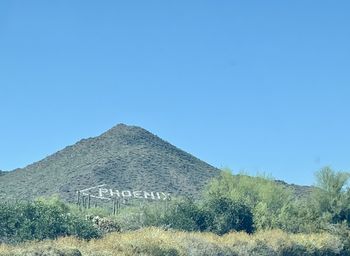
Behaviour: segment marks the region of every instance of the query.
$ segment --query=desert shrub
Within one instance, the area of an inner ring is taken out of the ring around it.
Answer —
[[[304,199],[299,199],[294,201],[288,202],[283,206],[279,213],[276,217],[276,226],[281,229],[288,232],[295,233],[309,233],[321,231],[323,226],[324,220],[320,214],[317,208],[310,198],[306,198]]]
[[[340,255],[344,255],[344,247],[340,238],[334,235],[327,233],[321,233],[319,234],[296,234],[291,237],[293,244],[293,253],[295,250],[301,255],[310,255],[325,256]]]
[[[165,205],[164,203],[156,202],[147,202],[147,203],[136,205],[132,205],[121,209],[121,211],[117,215],[113,216],[108,216],[119,225],[120,231],[131,231],[140,229],[146,227],[153,226],[160,227],[165,225],[164,223]]]
[[[326,230],[331,232],[336,229],[341,225],[345,227],[347,224],[348,228],[342,228],[348,230],[350,217],[350,190],[348,186],[350,175],[348,172],[335,172],[327,166],[316,173],[316,187],[310,195],[301,199],[286,202],[276,217],[276,227],[280,228],[286,231],[296,233],[300,232],[305,233],[318,232]],[[261,223],[262,219],[257,215],[257,221]],[[342,233],[346,233],[349,231],[345,231]]]
[[[280,230],[270,230],[268,231],[261,231],[249,236],[243,233],[231,233],[224,236],[222,242],[232,249],[232,251],[241,256],[261,255],[276,256],[284,255],[289,256],[312,255],[322,256],[329,255],[329,256],[336,255],[348,255],[344,250],[344,245],[339,237],[328,233],[314,234],[289,234]]]
[[[93,223],[93,226],[103,233],[117,232],[121,231],[121,228],[118,222],[111,218],[107,217],[103,217],[90,215],[86,215],[86,218]]]
[[[132,246],[132,249],[130,250],[132,253],[132,255],[143,255],[162,256],[177,256],[179,255],[178,251],[174,248],[165,248],[160,245],[161,244],[143,244],[143,246]]]
[[[229,198],[223,197],[219,197],[199,202],[189,198],[185,198],[169,203],[167,210],[161,209],[156,205],[152,205],[144,208],[142,217],[143,221],[143,226],[153,226],[176,229],[186,231],[210,231],[221,235],[232,230],[251,232],[253,231],[253,223],[252,214],[249,208],[245,205],[239,202],[236,202]]]
[[[203,206],[204,208],[203,213],[205,221],[205,226],[207,231],[210,231],[220,235],[224,234],[233,230],[238,231],[245,231],[249,233],[253,232],[253,216],[251,211],[249,207],[244,204],[240,202],[224,196],[210,198],[209,200],[205,201]]]
[[[261,231],[254,234],[248,234],[244,232],[233,232],[220,236],[211,233],[203,232],[186,232],[170,230],[165,230],[158,228],[147,228],[134,231],[110,233],[100,239],[86,241],[71,237],[60,238],[53,240],[45,240],[41,242],[33,242],[16,245],[0,245],[0,255],[28,255],[28,253],[34,253],[31,255],[64,255],[76,256],[80,251],[82,255],[92,256],[131,255],[168,255],[172,256],[181,255],[211,255],[224,256],[228,255],[251,256],[300,256],[304,255],[325,256],[333,256],[337,255],[342,256],[350,255],[344,248],[342,241],[339,236],[328,233],[302,234],[289,234],[280,230]]]
[[[80,238],[90,240],[88,239],[98,238],[102,236],[101,232],[98,228],[93,225],[93,223],[78,216],[72,215],[70,215],[67,220],[66,225],[68,226],[67,233],[64,235],[71,235],[76,236]]]
[[[62,236],[73,235],[85,239],[97,238],[99,235],[98,230],[90,223],[84,219],[76,215],[70,213],[68,207],[58,200],[50,201],[38,200],[34,202],[0,203],[0,241],[5,242],[19,242],[29,240],[34,240],[53,239]]]
[[[197,202],[192,199],[188,198],[183,198],[181,199],[176,199],[173,201],[167,203],[167,207],[160,203],[158,204],[151,204],[143,207],[141,214],[135,214],[134,218],[139,220],[142,223],[141,226],[146,227],[152,226],[159,227],[177,229],[177,230],[192,231],[204,230],[206,228],[205,224],[205,214],[200,208]]]
[[[233,175],[226,171],[221,174],[218,178],[216,178],[209,184],[204,193],[205,200],[211,200],[217,198],[228,198],[235,202],[246,206],[252,212],[254,225],[255,229],[258,230],[281,228],[278,221],[278,216],[286,203],[293,201],[295,199],[291,191],[267,178],[261,177],[251,177],[244,175]]]
[[[328,224],[325,228],[325,229],[327,233],[337,237],[339,238],[343,246],[343,255],[350,255],[350,231],[348,227],[348,224],[345,220],[343,223],[335,224]]]
[[[349,187],[350,173],[346,172],[335,172],[327,167],[316,173],[316,188],[311,195],[305,195],[301,198],[296,197],[291,190],[276,183],[272,180],[262,177],[251,177],[243,175],[233,175],[229,172],[224,172],[210,183],[204,193],[205,200],[211,200],[217,198],[230,198],[235,202],[239,202],[249,207],[253,214],[254,229],[258,230],[282,229],[286,231],[294,233],[303,232],[309,233],[322,231],[330,224],[347,223],[349,227],[350,219],[350,191]]]
[[[313,198],[318,208],[319,212],[323,215],[328,216],[329,222],[334,224],[346,221],[349,225],[350,221],[350,189],[349,185],[350,177],[350,172],[334,172],[330,167],[326,167],[315,173],[316,179],[316,186],[318,189],[314,190]]]
[[[201,256],[235,256],[239,254],[234,253],[231,249],[226,246],[221,245],[221,244],[214,240],[211,240],[206,237],[196,236],[191,236],[189,235],[181,239],[181,245],[184,252],[186,252],[186,255]]]
[[[27,256],[80,256],[82,255],[80,251],[77,249],[59,249],[51,247],[46,247],[48,248],[38,248],[33,250],[25,251],[24,251],[22,255]]]
[[[207,219],[206,213],[202,211],[199,207],[198,203],[196,203],[193,199],[187,198],[171,204],[165,213],[163,220],[164,225],[175,229],[187,231],[201,231],[207,229],[206,217]]]
[[[155,228],[148,228],[124,233],[110,233],[104,238],[104,242],[100,241],[95,241],[104,249],[110,245],[113,249],[114,255],[120,255],[116,252],[118,252],[122,255],[156,255],[160,256],[165,255],[171,256],[184,255],[180,254],[178,246],[174,242],[169,234],[161,229]],[[98,247],[97,250],[101,247]]]

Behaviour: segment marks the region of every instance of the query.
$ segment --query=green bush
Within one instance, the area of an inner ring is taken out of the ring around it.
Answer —
[[[225,197],[218,197],[209,200],[198,202],[188,198],[174,201],[169,204],[166,210],[162,209],[157,205],[148,206],[143,211],[143,226],[156,226],[165,228],[169,228],[186,231],[210,231],[221,235],[233,230],[238,231],[245,231],[249,233],[253,232],[253,216],[248,206]]]
[[[80,217],[69,212],[69,208],[64,204],[58,201],[48,201],[38,200],[34,202],[0,203],[0,241],[5,242],[20,242],[30,240],[54,239],[61,236],[73,235],[84,239],[99,238],[99,232],[91,223]]]
[[[350,224],[350,189],[349,185],[350,177],[350,172],[334,172],[330,167],[326,167],[315,173],[316,179],[316,185],[317,189],[313,192],[313,197],[320,213],[324,215],[328,215],[330,222],[334,224],[339,223],[346,221]]]
[[[294,200],[295,199],[291,191],[282,186],[277,184],[271,180],[261,177],[251,177],[244,175],[233,175],[228,172],[223,172],[219,177],[215,179],[210,183],[205,191],[204,196],[205,200],[211,200],[217,198],[228,198],[232,200],[232,202],[236,202],[247,207],[253,214],[253,220],[255,229],[260,230],[266,229],[281,228],[278,221],[278,215],[280,214],[281,210],[285,204]]]
[[[327,167],[316,173],[316,188],[312,194],[304,195],[300,198],[293,194],[292,191],[285,187],[276,183],[272,180],[262,177],[251,177],[244,175],[233,175],[229,172],[224,172],[210,183],[204,193],[204,200],[209,201],[218,198],[227,198],[246,206],[253,214],[254,229],[259,230],[280,229],[293,233],[304,232],[308,233],[322,231],[330,224],[346,223],[350,226],[350,191],[349,186],[350,174],[347,172],[335,172]]]
[[[201,231],[206,228],[205,213],[201,211],[198,204],[194,200],[187,198],[182,199],[177,199],[171,202],[167,202],[167,207],[163,204],[151,204],[143,208],[141,214],[142,218],[141,222],[142,222],[141,226],[156,226],[166,228],[170,228],[179,230],[190,231]]]
[[[253,215],[249,207],[242,203],[229,198],[227,197],[221,196],[216,198],[212,198],[204,203],[204,218],[206,221],[205,225],[207,230],[220,235],[227,233],[233,230],[236,231],[244,231],[248,233],[253,233]]]
[[[198,204],[191,199],[187,198],[172,204],[169,207],[165,213],[163,221],[165,225],[175,229],[187,231],[202,231],[207,228],[206,217],[204,212],[199,208]]]

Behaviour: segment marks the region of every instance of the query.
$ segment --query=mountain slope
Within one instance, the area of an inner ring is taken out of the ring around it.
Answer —
[[[219,170],[183,151],[145,130],[138,127],[121,124],[116,126],[99,136],[94,138],[84,139],[40,161],[21,169],[17,169],[0,177],[0,199],[31,199],[41,196],[56,194],[69,201],[74,201],[76,191],[106,183],[111,188],[123,190],[137,190],[162,191],[177,195],[197,195],[208,181],[219,174]]]

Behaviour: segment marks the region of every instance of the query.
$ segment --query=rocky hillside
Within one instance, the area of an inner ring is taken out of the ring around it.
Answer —
[[[287,188],[292,190],[295,194],[298,197],[302,197],[306,195],[308,195],[316,188],[312,186],[299,185],[293,184],[289,184],[285,182],[280,180],[279,180],[274,181],[278,184],[283,186]]]
[[[104,184],[110,188],[124,190],[162,191],[176,195],[196,195],[210,179],[218,175],[220,171],[212,166],[181,150],[140,127],[130,126],[119,124],[96,138],[84,139],[40,161],[21,169],[17,169],[1,176],[0,181],[0,199],[31,199],[41,196],[56,194],[69,201],[75,200],[76,191]]]

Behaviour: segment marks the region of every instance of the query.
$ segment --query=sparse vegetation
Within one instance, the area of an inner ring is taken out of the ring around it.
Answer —
[[[0,255],[152,255],[350,255],[350,238],[349,217],[350,193],[348,185],[349,174],[344,172],[336,172],[327,167],[316,173],[317,182],[315,191],[301,198],[285,187],[276,183],[269,179],[260,177],[256,178],[224,172],[210,183],[200,199],[177,198],[172,201],[135,205],[125,208],[115,216],[108,216],[108,212],[102,209],[80,209],[76,206],[63,203],[54,197],[50,199],[39,199],[34,202],[0,203],[0,246]],[[42,242],[31,242],[18,245],[13,244],[25,241],[34,240],[57,239]]]
[[[48,241],[27,243],[18,246],[0,245],[0,255],[59,255],[63,256],[84,255],[98,255],[102,256],[123,255],[157,255],[162,256],[169,255],[188,255],[201,256],[205,255],[216,256],[223,255],[232,256],[236,255],[243,256],[273,256],[286,255],[290,256],[311,255],[327,256],[338,255],[348,255],[344,250],[344,246],[341,240],[337,236],[325,233],[311,234],[306,235],[300,234],[289,234],[279,230],[274,230],[263,232],[259,232],[252,235],[242,232],[233,232],[220,236],[210,233],[171,231],[167,231],[157,228],[146,228],[140,230],[121,233],[112,233],[107,235],[102,239],[87,241],[80,240],[72,237],[67,237]]]
[[[76,202],[76,191],[103,184],[108,184],[111,188],[124,190],[131,189],[150,191],[156,190],[173,194],[188,195],[200,195],[200,191],[209,180],[219,174],[220,170],[179,149],[149,132],[139,127],[120,124],[97,137],[82,140],[22,169],[11,171],[0,177],[0,200],[16,199],[33,200],[37,197],[59,193],[60,197],[69,202]]]

